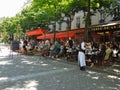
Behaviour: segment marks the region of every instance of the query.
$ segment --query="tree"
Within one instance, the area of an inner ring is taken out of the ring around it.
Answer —
[[[21,29],[21,31],[25,33],[27,29],[28,30],[35,29],[39,27],[43,28],[48,29],[47,26],[50,22],[51,21],[56,21],[60,20],[61,16],[61,12],[64,11],[68,17],[71,14],[75,15],[74,14],[79,11],[82,10],[84,11],[84,15],[85,21],[87,21],[89,22],[86,22],[86,26],[89,30],[90,24],[90,18],[92,14],[93,16],[95,11],[99,9],[100,11],[103,6],[105,8],[104,12],[102,10],[101,13],[104,13],[108,12],[111,13],[108,15],[117,15],[118,19],[120,15],[119,12],[119,3],[117,9],[118,10],[117,14],[116,12],[112,13],[113,10],[117,8],[112,9],[110,8],[111,4],[114,6],[118,3],[114,4],[114,5],[111,3],[119,0],[89,0],[90,3],[88,3],[88,0],[33,0],[31,3],[31,5],[26,7],[19,13],[14,17],[10,18],[6,18],[0,25],[0,27],[1,31],[5,31],[10,34],[12,34],[17,33],[18,27],[19,25]],[[94,12],[93,12],[85,13],[88,12],[88,6],[90,11],[92,8]],[[112,12],[109,12],[110,10]]]

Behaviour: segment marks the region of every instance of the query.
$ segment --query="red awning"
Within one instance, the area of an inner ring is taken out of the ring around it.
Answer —
[[[68,34],[70,35],[64,34],[66,35],[57,35],[56,38],[63,38],[74,37],[76,35],[72,34]]]
[[[72,33],[68,35],[67,33],[56,33],[56,38],[63,38],[74,37],[74,34]],[[50,34],[42,35],[37,37],[37,39],[49,39],[54,38],[54,33],[52,33]]]
[[[37,37],[37,39],[47,39],[54,38],[54,34],[52,32],[51,34],[47,34],[43,35]]]
[[[45,36],[43,35],[39,36],[38,35],[37,39],[45,39]]]
[[[42,29],[37,29],[35,30],[28,31],[25,33],[29,36],[32,36],[39,35],[47,33],[47,31]]]
[[[65,38],[74,37],[76,33],[81,32],[83,32],[85,30],[83,29],[79,30],[71,30],[65,31],[57,32],[55,36],[57,37],[55,38]],[[52,33],[43,35],[37,37],[37,39],[49,39],[54,38],[54,33]]]
[[[54,34],[52,33],[50,34],[46,34],[45,37],[47,39],[54,38]]]

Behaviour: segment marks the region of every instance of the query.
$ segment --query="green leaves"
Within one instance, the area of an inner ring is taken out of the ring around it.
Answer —
[[[50,23],[50,21],[60,20],[61,16],[61,12],[63,11],[67,14],[74,14],[74,13],[79,11],[82,10],[85,12],[87,11],[88,4],[88,0],[34,0],[32,1],[30,6],[28,6],[21,11],[21,13],[19,13],[14,17],[11,18],[7,18],[3,21],[4,22],[0,24],[0,31],[5,31],[12,34],[19,32],[16,30],[20,29],[18,28],[18,24],[20,28],[21,29],[23,33],[24,32],[27,30],[34,29],[38,28],[39,26],[44,28],[45,27]],[[111,4],[112,3],[118,1],[116,0],[91,0],[90,8],[91,8],[95,11],[97,9],[101,9],[101,7],[107,8],[108,12]],[[112,11],[111,9],[110,11]]]

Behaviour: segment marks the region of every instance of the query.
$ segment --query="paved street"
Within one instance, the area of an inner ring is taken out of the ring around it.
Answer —
[[[120,78],[119,74],[116,73],[120,72],[116,69],[111,69],[114,67],[109,67],[106,69],[98,69],[86,67],[86,71],[80,71],[78,66],[77,63],[73,62],[69,62],[61,60],[54,60],[46,57],[42,58],[41,58],[38,56],[29,56],[21,55],[21,56],[14,53],[13,57],[10,56],[10,52],[9,48],[3,45],[1,45],[0,58],[0,90],[120,90]],[[110,71],[110,70],[114,73],[107,72],[107,70]]]

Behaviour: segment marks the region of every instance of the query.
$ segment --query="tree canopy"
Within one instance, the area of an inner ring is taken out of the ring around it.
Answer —
[[[49,28],[47,27],[50,23],[50,21],[56,21],[60,19],[61,17],[61,12],[63,12],[63,10],[66,14],[74,14],[74,13],[79,11],[82,10],[86,12],[87,10],[88,4],[88,0],[32,0],[31,5],[27,6],[28,7],[23,8],[23,10],[14,17],[8,18],[8,17],[4,19],[2,23],[0,25],[0,32],[5,32],[9,34],[19,33],[18,32],[18,29],[20,29],[19,31],[25,33],[27,29],[28,30],[35,29],[39,27],[44,28]],[[115,3],[119,0],[91,0],[90,3],[90,8],[94,10],[99,9],[102,7],[109,9],[110,9],[111,4]]]

